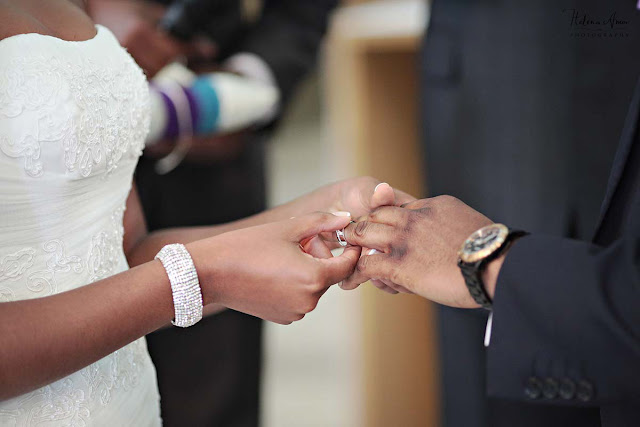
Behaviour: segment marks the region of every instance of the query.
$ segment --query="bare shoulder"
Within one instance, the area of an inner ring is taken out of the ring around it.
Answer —
[[[0,0],[0,40],[20,34],[35,33],[52,36],[67,40],[86,40],[95,36],[95,27],[93,22],[79,5],[74,2],[66,0],[39,0],[35,2],[28,0],[15,1],[7,0]]]

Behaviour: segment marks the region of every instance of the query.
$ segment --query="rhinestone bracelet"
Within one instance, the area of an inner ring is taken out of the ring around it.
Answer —
[[[169,278],[172,290],[175,316],[172,325],[185,328],[193,325],[202,319],[203,306],[203,302],[201,290],[196,269],[189,253],[183,244],[171,244],[163,247],[155,258],[160,260],[164,267]]]

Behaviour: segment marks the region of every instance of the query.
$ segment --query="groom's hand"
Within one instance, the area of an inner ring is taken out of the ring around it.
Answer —
[[[457,253],[464,240],[477,229],[492,223],[489,219],[455,198],[448,196],[442,196],[433,198],[414,201],[402,207],[381,207],[345,229],[346,239],[350,244],[375,249],[381,253],[369,255],[364,252],[358,263],[355,273],[342,284],[343,289],[353,289],[365,281],[372,278],[379,279],[396,286],[401,286],[428,299],[447,305],[459,307],[478,307],[467,290],[457,264]]]

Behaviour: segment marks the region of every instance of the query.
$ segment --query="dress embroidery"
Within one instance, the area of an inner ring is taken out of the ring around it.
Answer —
[[[139,384],[142,369],[148,361],[144,339],[140,339],[118,350],[99,361],[86,367],[79,372],[82,384],[67,378],[20,397],[17,403],[9,409],[0,407],[0,425],[6,420],[18,421],[16,425],[25,426],[44,424],[54,421],[64,422],[64,426],[86,426],[90,417],[90,410],[86,400],[98,401],[102,406],[110,404],[114,392],[131,390]],[[124,229],[122,224],[124,205],[114,211],[108,220],[109,230],[98,233],[92,240],[92,245],[86,262],[79,256],[67,254],[64,242],[59,239],[50,240],[43,244],[41,253],[32,248],[26,248],[4,256],[0,264],[1,280],[17,281],[26,276],[26,285],[28,290],[41,296],[51,295],[58,292],[56,273],[84,273],[85,265],[89,266],[92,277],[106,277],[113,273],[118,264],[118,255],[122,250],[122,241]],[[0,287],[0,303],[15,300],[15,293],[9,287]],[[47,268],[29,273],[32,266],[37,263],[38,257],[49,255],[45,263]],[[69,275],[64,278],[69,281]]]
[[[16,252],[4,256],[0,261],[0,282],[7,280],[15,280],[24,274],[24,272],[32,266],[34,261],[35,249],[31,248],[25,248]]]
[[[65,426],[74,427],[83,427],[87,425],[90,417],[90,410],[87,405],[85,393],[81,389],[74,388],[73,383],[70,379],[64,379],[22,396],[16,409],[0,409],[0,420],[11,420],[18,426],[36,426],[56,421],[63,422]]]
[[[150,121],[148,90],[144,75],[128,54],[122,54],[122,60],[105,67],[82,55],[73,64],[60,62],[52,52],[51,55],[40,54],[26,55],[13,58],[5,64],[0,64],[0,117],[17,122],[21,120],[30,125],[21,127],[21,134],[0,134],[0,151],[11,158],[23,158],[25,171],[29,176],[38,177],[42,175],[45,167],[41,159],[42,144],[59,143],[64,149],[64,163],[68,172],[76,172],[82,177],[88,177],[96,166],[102,164],[108,177],[126,154],[135,159],[141,154]]]
[[[55,278],[56,272],[68,272],[72,271],[78,274],[82,272],[83,268],[82,259],[78,256],[66,256],[63,242],[59,240],[51,240],[43,244],[43,250],[48,253],[53,253],[46,263],[47,269],[38,271],[33,273],[28,276],[27,287],[30,291],[37,293],[47,292],[41,296],[54,294],[58,292]]]
[[[107,29],[99,26],[96,40],[73,43],[35,35],[26,35],[0,41],[0,220],[0,303],[47,296],[77,288],[128,269],[123,249],[123,213],[137,159],[143,147],[150,119],[148,88],[144,75]],[[146,350],[145,339],[141,338],[74,373],[34,391],[0,402],[0,426],[44,426],[139,425],[160,426],[159,401],[153,366]]]
[[[97,234],[92,240],[87,263],[90,274],[90,281],[93,282],[109,276],[114,270],[120,261],[123,248],[123,237],[124,233],[123,220],[124,206],[115,211],[111,216],[110,221],[110,228]]]
[[[130,390],[138,384],[140,370],[145,361],[145,349],[141,339],[115,352],[110,356],[105,369],[100,369],[97,363],[87,367],[80,372],[89,386],[91,398],[100,400],[101,404],[106,405],[111,401],[112,392],[119,389],[126,390]]]

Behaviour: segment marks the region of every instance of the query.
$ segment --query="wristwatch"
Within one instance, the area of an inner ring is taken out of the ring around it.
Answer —
[[[463,276],[467,287],[471,295],[476,302],[487,310],[491,310],[492,306],[492,299],[488,294],[482,279],[482,273],[488,264],[506,251],[512,242],[529,233],[518,230],[512,230],[502,224],[496,223],[484,227],[471,234],[464,242],[458,253],[459,257],[458,264]]]

